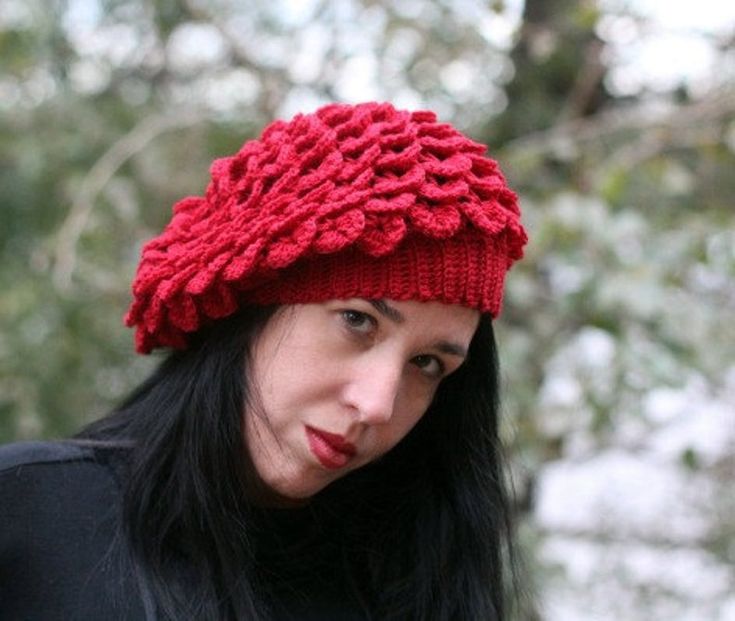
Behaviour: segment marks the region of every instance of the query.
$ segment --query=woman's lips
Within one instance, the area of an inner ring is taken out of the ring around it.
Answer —
[[[321,464],[326,468],[331,469],[338,469],[344,467],[356,453],[356,449],[354,445],[346,441],[342,436],[308,426],[305,426],[306,434],[310,450]]]

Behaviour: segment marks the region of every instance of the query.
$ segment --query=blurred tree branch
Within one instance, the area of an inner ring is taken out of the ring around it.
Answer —
[[[652,110],[650,105],[645,103],[632,107],[611,109],[586,118],[580,118],[562,122],[548,129],[531,133],[512,140],[505,144],[503,148],[504,157],[522,157],[548,155],[552,154],[562,146],[577,146],[611,137],[616,134],[635,131],[647,133],[666,131],[666,140],[659,141],[658,145],[675,144],[681,139],[681,128],[722,121],[735,113],[735,89],[716,90],[709,96],[692,103],[675,107],[667,111]]]
[[[610,530],[596,529],[578,529],[567,527],[547,528],[541,527],[538,532],[543,536],[563,537],[588,541],[592,543],[608,545],[612,544],[639,545],[667,550],[678,549],[706,549],[714,546],[716,541],[707,537],[684,539],[679,536],[666,536],[665,531],[656,536],[651,534],[619,533]]]
[[[133,156],[141,151],[154,139],[163,133],[199,123],[207,117],[207,113],[200,110],[190,110],[162,115],[158,114],[145,117],[129,132],[116,141],[95,163],[83,179],[65,219],[59,228],[55,244],[52,277],[53,284],[58,291],[65,292],[71,288],[72,278],[76,263],[76,248],[79,239],[84,230],[99,194],[123,165]]]
[[[593,110],[601,88],[602,83],[607,71],[607,66],[601,61],[605,45],[599,39],[594,38],[587,43],[584,58],[584,63],[580,68],[559,117],[559,121],[583,117]]]
[[[262,88],[262,92],[258,99],[259,103],[258,107],[260,113],[264,119],[273,118],[279,103],[290,86],[291,82],[286,70],[276,67],[265,68],[252,59],[242,44],[240,37],[235,35],[225,19],[211,11],[203,9],[201,5],[190,0],[184,0],[182,6],[192,19],[213,25],[227,43],[237,65],[258,75]]]

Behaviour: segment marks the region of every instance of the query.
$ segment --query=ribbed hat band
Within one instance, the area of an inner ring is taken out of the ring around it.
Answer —
[[[434,301],[484,309],[496,316],[501,305],[507,248],[502,237],[486,240],[472,234],[463,234],[447,240],[440,244],[422,237],[407,238],[393,253],[383,257],[368,257],[353,249],[304,261],[280,273],[248,294],[248,299],[257,304],[290,303],[304,303],[353,298]]]

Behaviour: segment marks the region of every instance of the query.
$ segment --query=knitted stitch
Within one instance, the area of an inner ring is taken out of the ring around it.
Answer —
[[[508,188],[496,162],[484,155],[486,147],[465,137],[450,125],[437,122],[435,113],[400,111],[388,103],[333,104],[286,122],[278,120],[266,127],[259,139],[246,142],[237,154],[213,161],[210,182],[204,197],[186,197],[174,206],[172,219],[163,232],[145,245],[133,286],[133,301],[124,321],[136,328],[136,349],[144,354],[159,346],[186,348],[189,335],[214,320],[233,314],[243,304],[313,302],[352,297],[433,300],[468,306],[497,316],[501,308],[504,275],[514,261],[522,257],[527,237],[521,224],[516,195]]]

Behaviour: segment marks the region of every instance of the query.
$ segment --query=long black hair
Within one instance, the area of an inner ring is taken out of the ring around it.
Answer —
[[[498,620],[507,619],[508,553],[512,550],[509,506],[498,438],[498,362],[490,317],[482,316],[464,365],[442,382],[427,413],[401,443],[381,459],[336,481],[313,498],[310,511],[328,524],[324,529],[340,549],[343,565],[375,619],[431,620],[468,619]],[[269,619],[257,585],[248,494],[253,468],[243,442],[243,410],[252,391],[247,384],[250,348],[275,309],[252,307],[203,331],[187,350],[172,353],[149,378],[113,413],[84,429],[77,438],[130,446],[123,507],[124,530],[138,575],[159,614],[168,619]]]

